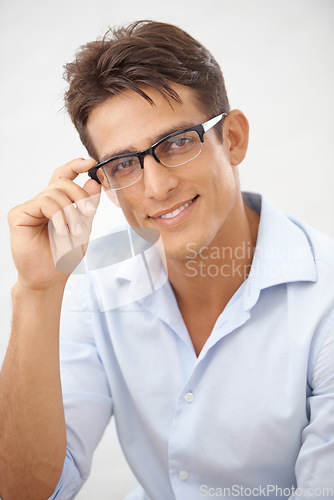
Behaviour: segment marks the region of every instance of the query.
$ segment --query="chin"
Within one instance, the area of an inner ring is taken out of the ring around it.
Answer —
[[[165,255],[168,260],[184,261],[188,261],[191,259],[196,259],[200,253],[204,248],[208,248],[213,240],[214,239],[207,234],[205,236],[204,234],[199,237],[198,234],[196,238],[186,238],[188,239],[174,237],[168,242],[169,238],[162,238],[163,242],[163,250]]]

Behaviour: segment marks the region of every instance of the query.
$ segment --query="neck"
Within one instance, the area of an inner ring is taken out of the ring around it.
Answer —
[[[230,222],[225,224],[220,233],[206,248],[192,254],[184,260],[167,260],[168,275],[181,311],[191,313],[202,312],[204,308],[206,313],[216,318],[222,311],[235,292],[247,277],[249,273],[253,257],[256,242],[259,219],[259,215],[241,201],[237,208],[238,216],[233,218]]]

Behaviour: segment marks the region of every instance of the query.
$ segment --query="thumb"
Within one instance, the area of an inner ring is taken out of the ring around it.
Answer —
[[[90,200],[94,206],[96,209],[98,205],[100,200],[101,190],[102,186],[92,179],[90,179],[84,184],[83,188],[88,194],[90,198]]]

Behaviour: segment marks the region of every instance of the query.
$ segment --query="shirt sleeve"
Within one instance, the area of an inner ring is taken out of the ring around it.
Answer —
[[[67,285],[63,302],[60,333],[60,363],[63,397],[67,434],[67,453],[62,473],[56,489],[50,499],[68,500],[73,498],[86,480],[90,472],[93,453],[103,434],[112,414],[112,399],[104,368],[95,344],[92,314],[96,313],[87,275],[72,275]]]
[[[309,424],[304,429],[302,435],[302,446],[296,464],[296,476],[298,489],[292,499],[317,498],[334,498],[334,492],[334,328],[332,320],[332,326],[328,329],[328,333],[323,341],[313,367],[311,381],[311,393],[308,399],[310,414]],[[332,313],[331,321],[334,315]]]

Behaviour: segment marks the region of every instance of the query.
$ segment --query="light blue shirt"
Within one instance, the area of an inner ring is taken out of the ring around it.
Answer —
[[[121,445],[127,460],[142,487],[130,496],[131,500],[194,500],[213,497],[236,498],[334,498],[334,241],[311,228],[299,220],[284,215],[265,198],[254,194],[244,193],[245,203],[261,214],[256,249],[250,273],[219,316],[210,336],[197,358],[170,284],[150,249],[144,259],[139,255],[120,264],[72,275],[68,283],[62,311],[61,369],[67,430],[68,450],[62,475],[52,498],[72,499],[90,472],[92,455],[112,415],[115,419]]]

